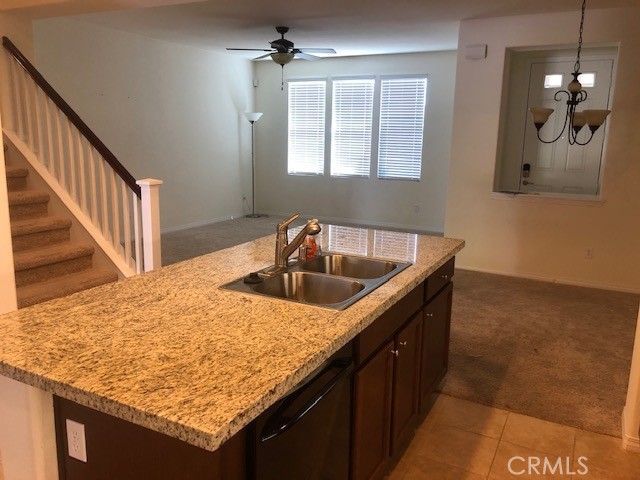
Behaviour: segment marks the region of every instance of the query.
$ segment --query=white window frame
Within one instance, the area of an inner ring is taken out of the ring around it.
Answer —
[[[379,77],[378,87],[379,97],[377,117],[379,122],[378,127],[378,133],[376,141],[378,151],[376,157],[376,177],[380,180],[421,181],[422,177],[424,158],[425,136],[429,99],[429,79],[427,74],[413,74],[411,75],[385,75]],[[424,79],[425,83],[425,98],[423,114],[422,129],[421,135],[420,170],[418,177],[388,176],[384,176],[380,174],[380,143],[382,124],[382,84],[384,80],[400,80],[403,79]]]
[[[374,131],[373,126],[375,122],[375,110],[376,90],[378,82],[375,76],[342,76],[338,77],[332,77],[330,80],[331,115],[330,122],[330,152],[329,165],[331,178],[370,178],[371,172],[372,154],[372,150]],[[361,165],[366,165],[363,173],[338,173],[339,167],[337,161],[336,128],[337,130],[335,110],[335,87],[337,82],[348,82],[350,81],[366,81],[371,83],[371,91],[370,108],[368,126],[368,145],[366,145],[366,161]]]
[[[326,146],[327,140],[327,130],[326,125],[327,111],[327,86],[330,83],[327,78],[302,78],[298,79],[292,79],[287,81],[287,171],[288,175],[299,176],[323,176],[326,169],[326,160],[327,150]],[[290,121],[291,115],[290,89],[293,84],[306,83],[310,82],[319,83],[324,83],[324,112],[322,120],[322,133],[323,137],[321,142],[322,146],[322,161],[318,162],[321,166],[319,171],[292,170],[291,145],[292,138]]]

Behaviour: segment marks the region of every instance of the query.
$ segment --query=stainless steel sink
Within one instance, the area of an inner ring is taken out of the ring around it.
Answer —
[[[221,288],[231,290],[339,310],[343,310],[383,284],[412,264],[407,262],[394,262],[386,260],[338,254],[326,254],[308,261],[295,263],[274,274],[273,267],[268,267],[256,273],[253,279],[259,283],[244,283],[244,277],[222,286]]]
[[[303,272],[292,272],[275,275],[254,286],[253,290],[258,293],[301,302],[322,305],[336,304],[347,300],[363,290],[366,285],[354,280]]]
[[[314,258],[300,265],[301,270],[311,271],[347,277],[362,279],[371,279],[383,277],[393,271],[398,265],[389,261],[373,259],[369,258],[336,254],[331,254]]]

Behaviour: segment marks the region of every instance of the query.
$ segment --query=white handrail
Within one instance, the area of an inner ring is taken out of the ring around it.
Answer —
[[[9,55],[14,99],[11,107],[10,123],[3,128],[5,134],[93,238],[125,277],[156,269],[161,267],[159,200],[158,188],[162,180],[146,179],[137,182],[141,187],[141,198],[136,194],[58,107],[13,57]]]

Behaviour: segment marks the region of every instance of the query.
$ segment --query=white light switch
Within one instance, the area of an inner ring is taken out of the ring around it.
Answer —
[[[77,422],[67,419],[66,420],[66,425],[68,445],[68,452],[69,456],[83,462],[87,462],[87,458],[85,434],[85,426]]]

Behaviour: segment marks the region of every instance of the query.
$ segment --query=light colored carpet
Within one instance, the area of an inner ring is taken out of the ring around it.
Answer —
[[[454,295],[450,352],[450,369],[441,386],[442,392],[458,397],[563,424],[619,437],[621,433],[621,414],[625,400],[640,296],[631,294],[557,284],[461,270],[457,270],[454,279]]]
[[[454,277],[454,296],[449,371],[441,386],[442,391],[453,396],[596,432],[620,436],[621,414],[625,399],[636,319],[640,297],[636,295],[458,270]],[[162,235],[163,261],[165,265],[249,241],[275,232],[275,226],[282,218],[240,218],[234,220]]]

